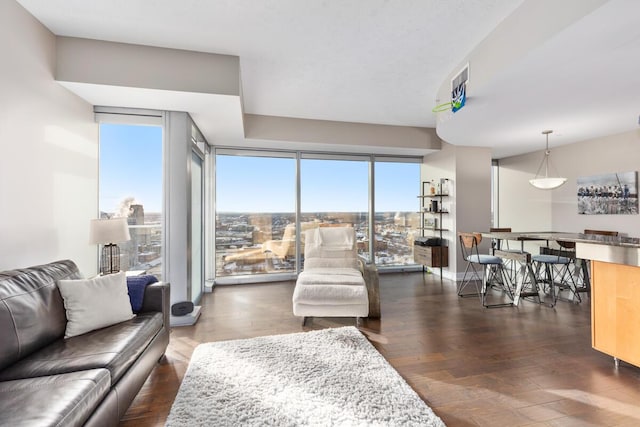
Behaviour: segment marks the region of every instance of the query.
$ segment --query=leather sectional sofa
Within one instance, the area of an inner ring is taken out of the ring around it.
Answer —
[[[64,340],[66,322],[64,302],[56,283],[62,279],[80,279],[78,268],[72,261],[67,260],[24,269],[0,272],[0,425],[13,426],[116,426],[159,359],[163,356],[169,341],[169,284],[157,283],[145,287],[142,310],[133,319]]]

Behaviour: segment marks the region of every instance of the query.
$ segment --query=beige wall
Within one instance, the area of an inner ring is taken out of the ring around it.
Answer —
[[[0,270],[22,267],[68,258],[74,260],[85,275],[95,274],[97,265],[97,249],[88,244],[89,219],[97,216],[97,181],[98,129],[93,119],[92,107],[56,83],[53,78],[55,59],[55,37],[14,1],[0,1],[0,51],[3,57],[0,73],[0,198],[2,205],[0,212]]]
[[[444,276],[453,280],[460,280],[467,264],[462,260],[457,235],[457,231],[487,231],[491,223],[491,153],[489,148],[455,146],[443,142],[442,151],[426,156],[422,172],[422,181],[449,177],[451,184],[449,197],[443,200],[444,206],[451,212],[443,217],[443,226],[449,230],[442,233],[443,237],[447,239],[449,247],[449,268],[443,270]],[[488,251],[488,242],[482,242],[481,246]]]
[[[240,72],[239,57],[233,56],[155,47],[67,37],[57,37],[56,79],[59,81],[178,91],[240,96]]]
[[[568,180],[561,188],[549,191],[537,190],[529,185],[528,180],[534,176],[542,158],[542,151],[525,155],[502,159],[500,163],[500,226],[512,226],[514,231],[541,230],[580,232],[587,228],[595,229],[616,230],[633,237],[640,237],[640,219],[638,215],[578,215],[577,210],[577,177],[617,172],[638,171],[640,166],[640,129],[627,133],[589,140],[552,149],[551,158],[553,166]]]
[[[309,150],[322,149],[329,151],[337,151],[362,152],[380,154],[422,155],[427,152],[439,150],[441,146],[441,141],[433,128],[428,128],[345,122],[305,119],[245,114],[244,119],[245,135],[249,144],[257,140],[268,140],[268,144],[273,147]]]

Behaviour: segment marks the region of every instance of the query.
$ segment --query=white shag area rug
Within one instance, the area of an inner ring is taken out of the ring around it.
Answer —
[[[167,420],[166,426],[443,426],[444,424],[354,326],[308,332],[202,344],[196,348]]]

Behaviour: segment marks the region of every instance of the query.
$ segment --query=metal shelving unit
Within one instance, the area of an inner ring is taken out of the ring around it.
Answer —
[[[440,179],[437,184],[432,181],[423,181],[420,195],[418,196],[420,200],[420,227],[421,237],[434,237],[439,239],[439,246],[428,246],[414,245],[414,258],[415,262],[423,265],[423,271],[425,266],[440,269],[440,276],[442,280],[442,268],[448,266],[448,248],[446,239],[443,238],[443,233],[449,230],[443,227],[443,217],[450,212],[444,208],[443,202],[449,196],[448,191],[448,179]]]

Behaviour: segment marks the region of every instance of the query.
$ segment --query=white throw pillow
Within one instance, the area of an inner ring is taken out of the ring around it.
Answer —
[[[134,317],[129,299],[125,273],[119,273],[83,280],[58,280],[58,286],[64,301],[67,321],[65,339],[128,320]]]

